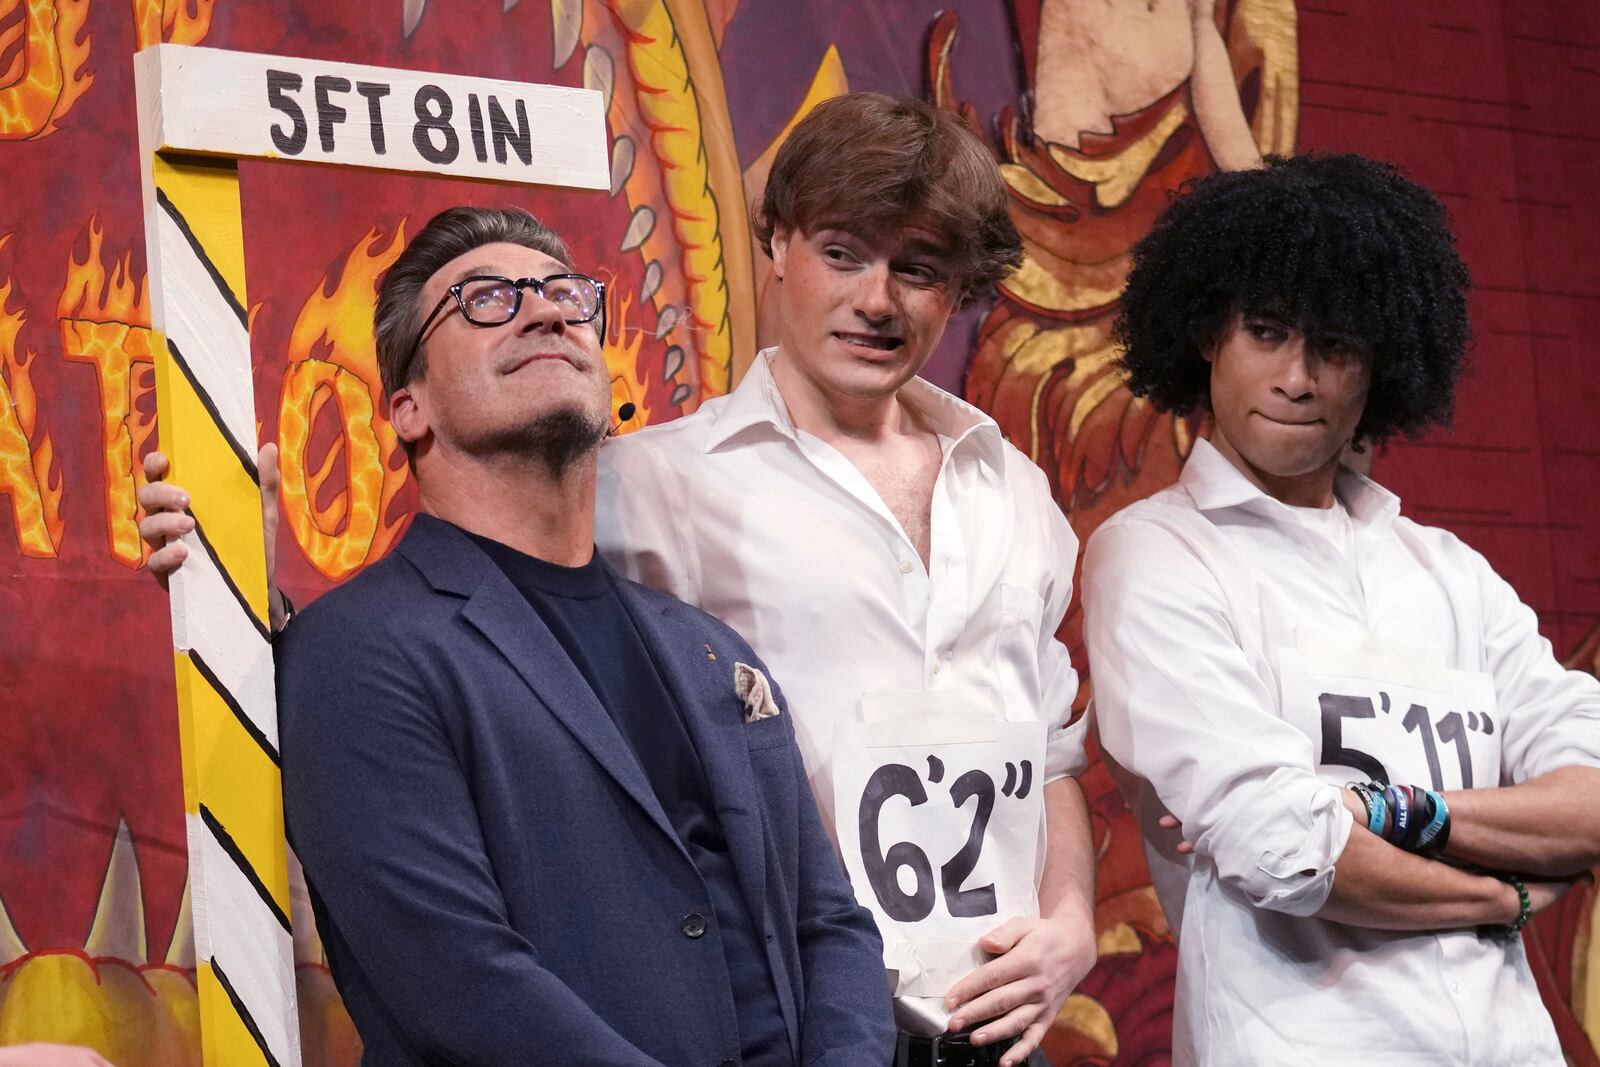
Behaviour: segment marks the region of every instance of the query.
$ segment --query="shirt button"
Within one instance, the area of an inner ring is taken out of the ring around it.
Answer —
[[[681,921],[681,929],[684,935],[691,939],[697,939],[703,936],[706,930],[706,919],[698,913],[690,913]]]
[[[902,574],[910,574],[913,569],[913,564],[908,560],[902,560],[899,564],[899,568]]]
[[[716,1067],[739,1067],[737,1061],[731,1058],[726,1058],[719,1061]]]

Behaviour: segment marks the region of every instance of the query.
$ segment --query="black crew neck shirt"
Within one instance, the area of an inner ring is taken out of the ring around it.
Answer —
[[[491,539],[469,533],[525,598],[584,677],[628,745],[708,890],[731,981],[745,1067],[786,1067],[791,1061],[784,1022],[768,966],[764,941],[742,896],[703,768],[678,706],[647,645],[617,591],[615,578],[596,553],[585,566],[566,567],[536,558]]]

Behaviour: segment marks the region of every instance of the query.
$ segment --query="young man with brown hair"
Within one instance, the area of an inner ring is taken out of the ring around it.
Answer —
[[[956,117],[916,101],[860,92],[824,102],[797,126],[776,157],[755,229],[772,262],[779,311],[776,346],[761,352],[736,390],[680,420],[611,441],[601,454],[598,546],[624,573],[706,610],[742,633],[784,679],[810,780],[863,902],[877,915],[896,992],[900,1064],[1017,1064],[1027,1060],[1096,956],[1092,924],[1093,859],[1085,800],[1072,776],[1084,767],[1083,724],[1066,727],[1078,679],[1054,633],[1066,612],[1077,544],[1042,475],[985,414],[917,377],[958,307],[983,297],[1022,261],[1020,239],[1007,213],[1005,187],[989,152]],[[1043,778],[1043,790],[1008,780],[1024,763]],[[1003,749],[998,737],[1032,738]],[[997,793],[989,774],[1009,778]]]

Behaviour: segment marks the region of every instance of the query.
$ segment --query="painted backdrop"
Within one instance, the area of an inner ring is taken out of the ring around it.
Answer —
[[[177,731],[165,598],[144,574],[135,498],[142,454],[157,445],[130,55],[164,41],[597,88],[606,95],[613,183],[609,193],[550,193],[271,163],[246,164],[243,189],[259,433],[284,455],[279,579],[301,603],[380,557],[402,533],[416,498],[382,407],[369,326],[375,280],[428,215],[450,203],[519,203],[552,220],[615,295],[606,346],[616,399],[637,405],[627,429],[680,416],[739,379],[774,312],[746,213],[790,124],[818,101],[850,88],[921,94],[960,112],[995,149],[1030,256],[993,305],[961,316],[926,373],[994,413],[1010,438],[1043,466],[1081,538],[1110,512],[1172,480],[1201,425],[1156,414],[1121,387],[1109,331],[1132,245],[1181,182],[1264,151],[1356,150],[1395,160],[1445,198],[1475,276],[1477,346],[1454,430],[1380,451],[1374,469],[1418,519],[1455,529],[1514,583],[1563,657],[1593,671],[1600,642],[1599,390],[1586,343],[1600,332],[1600,207],[1589,191],[1600,162],[1600,27],[1591,0],[1215,0],[978,0],[378,0],[0,0],[0,1045],[42,1039],[90,1043],[122,1067],[198,1063]],[[1101,856],[1098,966],[1065,1010],[1047,1045],[1057,1065],[1166,1063],[1175,948],[1156,905],[1128,813],[1098,766],[1088,777]],[[1592,893],[1575,894],[1533,927],[1534,965],[1573,1062],[1594,1065],[1600,1014]],[[354,1064],[358,1045],[330,983],[308,915],[295,916],[306,1062]],[[1082,661],[1076,610],[1061,634]]]

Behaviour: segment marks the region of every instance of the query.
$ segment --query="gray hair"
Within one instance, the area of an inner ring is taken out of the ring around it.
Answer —
[[[426,373],[426,347],[419,349],[414,360],[406,365],[425,311],[417,303],[426,281],[448,262],[481,246],[494,243],[512,243],[543,253],[570,267],[572,257],[562,239],[530,213],[520,208],[487,208],[458,205],[436,214],[415,236],[383,276],[378,288],[374,325],[377,360],[385,397]]]

